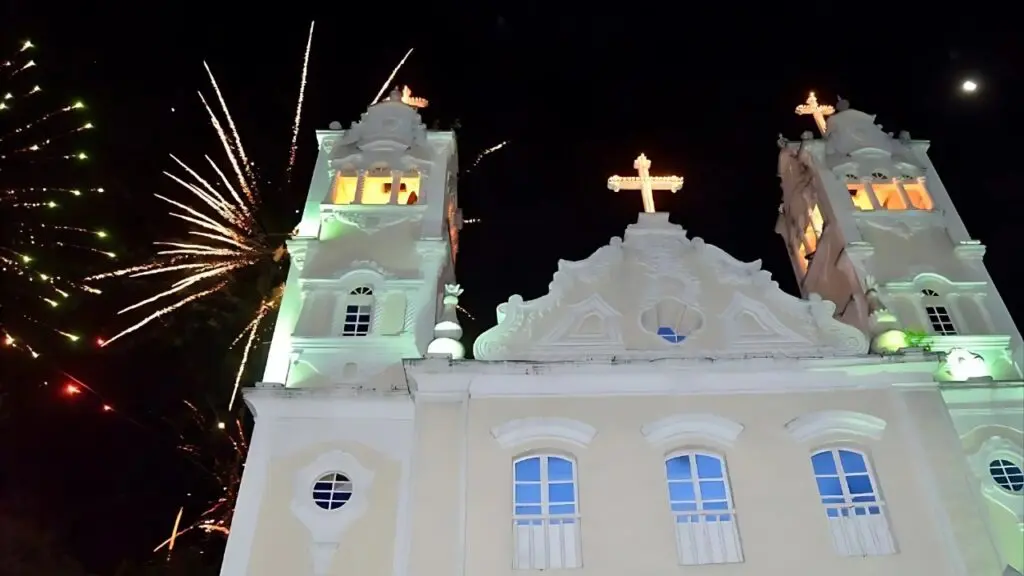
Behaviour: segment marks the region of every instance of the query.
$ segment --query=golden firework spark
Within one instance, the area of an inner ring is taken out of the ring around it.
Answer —
[[[259,223],[260,193],[252,163],[245,151],[240,134],[218,83],[210,67],[203,62],[219,106],[218,115],[202,93],[198,94],[231,167],[230,176],[207,155],[206,160],[216,177],[212,182],[174,155],[170,156],[185,176],[164,172],[186,192],[181,199],[159,194],[154,196],[169,207],[168,215],[187,225],[187,240],[154,242],[158,249],[154,261],[93,276],[87,280],[121,277],[137,278],[151,276],[170,279],[169,287],[155,294],[118,311],[118,315],[149,307],[157,307],[146,316],[99,344],[105,346],[133,333],[157,319],[201,299],[220,293],[234,281],[241,270],[279,261],[284,250],[279,235],[268,234]],[[231,404],[244,373],[252,349],[258,342],[258,334],[280,299],[280,290],[276,289],[260,303],[236,341],[244,341],[241,364],[237,368]],[[289,176],[294,161],[307,77],[313,30],[311,23],[304,56],[288,166]]]

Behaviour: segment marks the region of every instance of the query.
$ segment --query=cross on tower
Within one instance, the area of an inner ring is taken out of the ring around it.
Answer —
[[[796,114],[801,115],[811,114],[814,119],[822,135],[826,134],[827,127],[825,119],[825,116],[832,115],[835,111],[834,107],[830,105],[819,105],[814,92],[810,92],[805,104],[800,105],[796,107]]]
[[[403,86],[401,94],[401,101],[407,105],[416,108],[425,108],[428,104],[428,100],[424,98],[412,96],[412,90],[407,86]]]
[[[674,193],[681,189],[684,181],[682,177],[674,176],[658,176],[652,177],[649,172],[651,161],[642,153],[636,159],[633,166],[638,172],[639,177],[621,177],[616,175],[608,178],[608,188],[615,192],[622,190],[640,190],[643,201],[644,211],[648,213],[655,213],[655,208],[653,194],[653,190],[667,190]]]

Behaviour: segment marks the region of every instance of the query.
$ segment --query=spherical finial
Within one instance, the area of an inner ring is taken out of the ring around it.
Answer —
[[[836,109],[841,112],[850,109],[850,104],[848,100],[843,99],[837,95],[837,100]]]
[[[329,129],[334,130],[338,130],[342,129],[342,124],[338,121],[331,121],[329,125]]]

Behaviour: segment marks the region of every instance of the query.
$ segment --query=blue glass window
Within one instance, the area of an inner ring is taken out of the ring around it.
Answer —
[[[702,453],[685,453],[668,458],[665,463],[670,505],[677,523],[699,523],[702,517],[707,522],[731,521],[733,513],[724,460],[718,456]]]
[[[829,518],[847,517],[853,515],[881,515],[881,501],[866,459],[862,453],[846,449],[832,449],[818,452],[811,457],[811,461],[820,498]]]
[[[325,510],[335,510],[345,505],[351,497],[353,490],[352,483],[348,477],[340,473],[329,473],[320,477],[315,483],[312,490],[312,497],[317,506]]]
[[[657,335],[660,336],[667,341],[671,343],[679,343],[684,341],[686,337],[685,335],[677,334],[675,330],[670,327],[663,326],[658,328]]]
[[[561,518],[560,523],[572,523],[577,513],[578,505],[575,465],[574,461],[566,457],[551,455],[538,455],[521,458],[513,463],[513,498],[514,514],[517,524],[524,525],[540,524],[544,519]]]

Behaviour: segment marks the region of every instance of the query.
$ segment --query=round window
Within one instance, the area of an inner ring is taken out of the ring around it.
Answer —
[[[874,171],[871,175],[874,180],[885,180],[889,178],[882,172],[878,171]]]
[[[1024,491],[1024,470],[1019,466],[1008,460],[999,459],[991,462],[989,466],[989,470],[993,479],[1000,487],[1009,492],[1018,493]]]
[[[314,485],[312,491],[312,497],[317,506],[325,510],[335,510],[345,505],[351,497],[353,489],[351,480],[343,474],[334,472],[323,475],[319,478]]]

